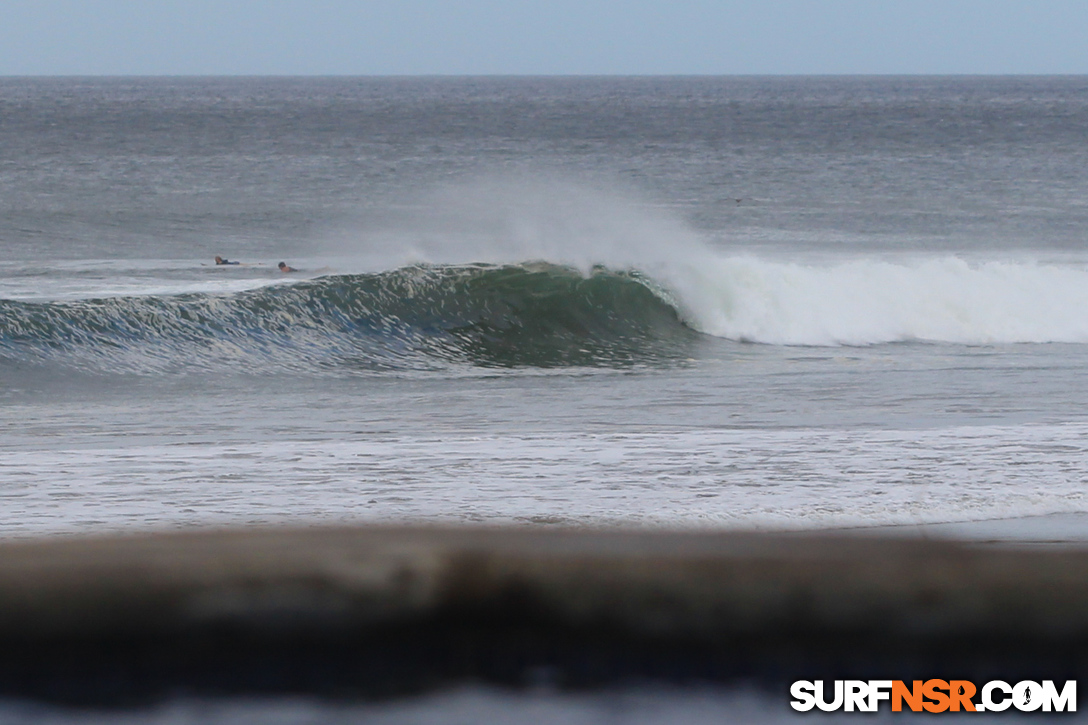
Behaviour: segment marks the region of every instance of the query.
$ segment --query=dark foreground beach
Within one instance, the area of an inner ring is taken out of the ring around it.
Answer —
[[[807,534],[707,533],[530,528],[396,527],[264,529],[43,540],[0,546],[0,697],[94,707],[141,706],[178,696],[216,697],[302,695],[353,701],[409,696],[471,684],[564,690],[615,688],[641,682],[669,686],[745,686],[785,695],[796,679],[1032,679],[1073,680],[1088,667],[1088,550],[1075,537],[1063,536],[1061,522],[1028,519],[992,527],[1006,535],[954,541],[925,530]]]

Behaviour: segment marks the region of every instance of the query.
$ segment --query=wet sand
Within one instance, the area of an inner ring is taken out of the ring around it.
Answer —
[[[1082,548],[1088,549],[1088,513],[1063,513],[1046,515],[986,520],[898,526],[866,527],[839,531],[845,533],[858,533],[877,536],[959,541],[969,544],[990,544],[1023,548],[1045,547],[1073,549]]]

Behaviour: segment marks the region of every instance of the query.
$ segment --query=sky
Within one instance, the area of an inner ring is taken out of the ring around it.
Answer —
[[[912,74],[1088,74],[1088,0],[243,0],[0,0],[0,75],[435,75]]]

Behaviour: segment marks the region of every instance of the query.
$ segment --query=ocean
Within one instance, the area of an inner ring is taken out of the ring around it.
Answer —
[[[1088,148],[1088,79],[1076,78],[6,79],[0,82],[0,237],[5,251],[0,289],[0,410],[3,417],[0,535],[10,537],[236,524],[404,521],[789,528],[933,524],[1084,512],[1088,304]],[[242,264],[215,265],[216,254]]]
[[[7,538],[273,523],[416,522],[789,529],[946,524],[1080,514],[1086,510],[1088,363],[1088,79],[1080,77],[782,78],[11,78],[0,80],[0,501],[0,536]]]
[[[872,527],[1042,541],[1088,540],[1088,143],[1088,77],[929,77],[439,78],[2,78],[0,93],[0,539],[269,524],[458,523],[808,531]],[[560,721],[578,717],[616,718],[616,705],[575,699],[541,707]],[[448,696],[478,714],[505,702],[480,692]],[[685,717],[717,697],[676,700]],[[169,709],[163,721],[190,721]]]

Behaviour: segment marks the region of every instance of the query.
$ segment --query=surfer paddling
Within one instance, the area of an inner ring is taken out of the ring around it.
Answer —
[[[286,273],[297,272],[298,270],[286,264],[285,262],[281,261],[277,265],[281,272]]]
[[[240,262],[236,261],[230,261],[218,255],[214,257],[215,263],[217,266],[222,265],[240,265]]]

